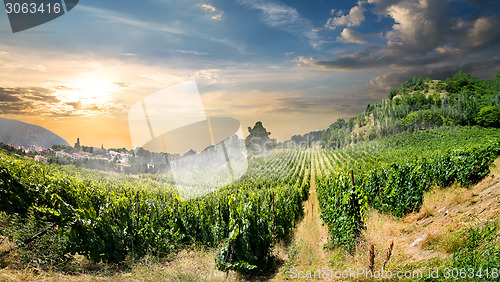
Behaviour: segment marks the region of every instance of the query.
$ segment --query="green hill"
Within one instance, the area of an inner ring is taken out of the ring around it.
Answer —
[[[305,146],[313,146],[314,142],[320,141],[323,148],[338,148],[406,131],[417,131],[447,125],[479,125],[487,127],[500,127],[500,72],[496,74],[492,80],[481,80],[471,75],[460,71],[451,78],[442,81],[435,81],[425,77],[415,76],[402,83],[399,87],[390,91],[387,98],[373,104],[368,104],[364,112],[347,120],[340,118],[325,130],[311,132],[304,135],[296,135],[282,145],[286,147],[288,142],[292,141],[296,144],[308,144]]]

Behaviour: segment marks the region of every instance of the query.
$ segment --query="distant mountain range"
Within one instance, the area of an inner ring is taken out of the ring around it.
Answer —
[[[7,144],[28,147],[32,145],[40,146],[48,149],[54,145],[69,145],[67,141],[54,133],[42,127],[26,123],[20,121],[3,118],[0,117],[0,142]]]

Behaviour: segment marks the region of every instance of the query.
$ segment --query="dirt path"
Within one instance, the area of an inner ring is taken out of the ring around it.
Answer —
[[[328,239],[328,231],[327,226],[323,226],[319,214],[318,208],[319,206],[316,191],[315,179],[319,164],[316,159],[316,152],[313,152],[311,159],[311,177],[310,194],[308,199],[304,204],[304,217],[298,226],[295,232],[294,240],[289,248],[289,261],[286,262],[275,278],[277,282],[291,277],[290,268],[294,268],[298,271],[309,271],[320,270],[325,267],[329,267],[329,259],[330,257],[329,252],[323,249],[323,245],[327,243]]]

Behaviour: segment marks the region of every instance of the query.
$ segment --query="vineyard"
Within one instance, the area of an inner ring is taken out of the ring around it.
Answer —
[[[21,264],[39,268],[68,264],[77,253],[96,263],[134,262],[148,256],[159,258],[168,257],[192,246],[214,248],[218,250],[215,259],[217,268],[222,271],[235,270],[242,273],[261,273],[273,265],[273,247],[290,236],[302,216],[304,203],[308,199],[311,178],[315,180],[321,220],[329,227],[329,246],[342,248],[352,252],[361,239],[367,214],[370,209],[399,218],[418,210],[423,204],[425,191],[458,183],[465,187],[477,183],[489,173],[490,165],[500,154],[500,130],[476,127],[443,127],[420,132],[409,132],[335,150],[301,149],[275,151],[249,160],[247,172],[233,184],[198,198],[187,200],[180,197],[171,174],[129,176],[67,166],[40,163],[0,151],[0,234],[13,247],[2,252],[2,257],[15,252]],[[41,230],[46,234],[34,240],[29,237]]]
[[[307,198],[309,188],[310,152],[296,150],[273,153],[251,160],[246,174],[233,184],[208,195],[188,201],[180,199],[175,188],[169,184],[171,178],[167,176],[156,179],[143,177],[136,178],[62,166],[43,164],[3,153],[0,156],[0,206],[3,212],[1,234],[7,236],[12,243],[21,249],[21,263],[32,264],[36,267],[67,262],[76,252],[95,262],[120,262],[126,260],[134,261],[146,255],[163,257],[176,252],[186,246],[195,245],[220,248],[215,263],[220,270],[238,270],[243,272],[255,269],[265,269],[269,261],[273,244],[289,235],[302,211],[302,202]],[[27,236],[47,227],[51,231],[36,245],[23,243]],[[58,246],[55,251],[48,246],[55,242]]]
[[[457,182],[464,186],[470,186],[482,180],[489,172],[490,165],[500,154],[500,130],[475,127],[443,127],[443,128],[414,133],[407,133],[391,136],[375,141],[352,147],[329,151],[324,151],[319,154],[320,162],[326,164],[321,167],[327,172],[316,180],[322,220],[330,226],[331,246],[340,246],[352,251],[364,227],[364,220],[368,209],[373,208],[383,213],[387,213],[400,217],[418,210],[422,206],[424,193],[436,186],[445,187]]]

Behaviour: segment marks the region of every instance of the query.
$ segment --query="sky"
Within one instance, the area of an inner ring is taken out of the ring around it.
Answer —
[[[73,145],[78,137],[83,145],[110,148],[123,147],[132,148],[128,118],[128,110],[153,92],[195,79],[206,116],[230,117],[239,120],[246,135],[248,127],[261,120],[274,139],[287,140],[293,135],[326,128],[338,118],[346,119],[362,112],[368,104],[387,97],[388,91],[416,74],[436,79],[446,79],[461,69],[482,79],[491,79],[500,68],[500,3],[496,0],[371,0],[349,1],[303,0],[237,0],[233,1],[205,0],[171,0],[111,1],[82,0],[73,10],[51,22],[13,34],[5,9],[0,9],[0,116],[40,125],[54,132]]]

